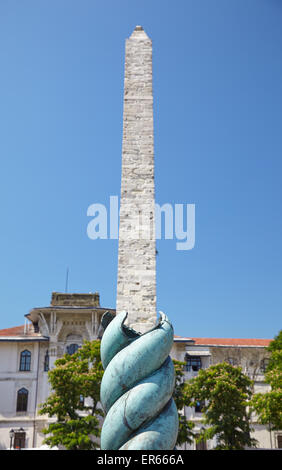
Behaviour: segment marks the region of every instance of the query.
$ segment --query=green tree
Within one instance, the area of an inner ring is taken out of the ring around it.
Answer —
[[[49,380],[52,388],[52,392],[45,402],[40,405],[40,414],[46,414],[50,417],[56,417],[56,421],[50,423],[44,432],[47,437],[44,442],[51,446],[62,445],[68,450],[86,450],[98,448],[97,439],[95,443],[94,437],[98,438],[100,434],[99,417],[104,415],[98,405],[100,396],[100,386],[103,374],[103,369],[100,357],[100,341],[95,341],[85,341],[81,347],[73,355],[65,354],[62,358],[55,360],[55,368],[48,372]],[[91,405],[86,405],[84,399],[87,397]]]
[[[269,431],[282,429],[282,329],[270,344],[267,349],[270,353],[270,357],[268,366],[266,370],[265,381],[271,386],[271,390],[263,394],[259,393],[255,394],[252,399],[253,407],[257,415],[259,423],[268,426]]]
[[[282,349],[282,330],[280,330],[277,336],[271,341],[269,345],[266,349],[272,352],[273,351],[281,351]]]
[[[252,394],[252,382],[247,376],[243,374],[240,367],[235,367],[226,363],[220,363],[205,369],[200,369],[198,376],[189,381],[189,386],[187,392],[187,396],[191,406],[195,406],[199,401],[204,403],[202,410],[203,414],[203,427],[198,440],[206,440],[211,439],[216,436],[217,442],[216,450],[242,450],[246,447],[255,447],[256,441],[250,437],[251,428],[250,417],[248,410],[249,401]]]
[[[188,385],[184,380],[183,368],[186,363],[175,360],[173,360],[175,371],[175,387],[174,391],[173,396],[176,406],[178,410],[179,422],[179,430],[176,445],[181,445],[185,443],[193,443],[194,434],[192,430],[194,426],[193,422],[188,420],[183,412],[184,407],[189,405],[189,400],[187,396],[187,389]]]

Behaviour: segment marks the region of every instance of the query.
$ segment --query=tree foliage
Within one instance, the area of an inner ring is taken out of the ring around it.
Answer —
[[[208,368],[200,370],[198,376],[189,381],[186,396],[190,403],[190,406],[196,406],[199,401],[204,403],[202,410],[203,414],[203,427],[198,440],[206,440],[211,439],[216,436],[217,443],[216,450],[241,450],[247,447],[255,447],[256,441],[250,437],[251,427],[248,409],[249,401],[252,394],[252,382],[247,376],[243,374],[240,367],[235,367],[226,363],[219,363]]]
[[[99,417],[104,415],[102,411],[98,405],[100,396],[100,386],[103,374],[103,369],[100,357],[100,341],[96,340],[91,342],[87,340],[73,355],[65,354],[62,358],[55,360],[55,368],[49,371],[48,375],[52,390],[50,395],[45,402],[40,407],[40,414],[47,414],[50,418],[55,417],[57,421],[49,423],[48,428],[43,431],[47,436],[44,442],[51,446],[61,445],[69,450],[90,449],[94,449],[98,447],[97,440],[100,434]]]
[[[192,431],[194,424],[193,422],[188,420],[183,412],[184,408],[189,405],[189,401],[187,395],[187,384],[184,380],[183,368],[186,363],[175,360],[173,360],[175,371],[175,387],[174,391],[173,396],[176,406],[178,410],[179,422],[179,430],[176,445],[181,445],[185,443],[193,443],[194,434]]]
[[[267,349],[271,352],[269,363],[267,369],[266,368],[265,380],[271,387],[270,391],[264,394],[258,393],[254,395],[252,401],[255,412],[256,411],[259,423],[268,426],[270,430],[282,430],[282,329],[270,344]]]
[[[252,392],[252,382],[247,376],[243,374],[241,368],[222,363],[200,370],[198,376],[188,382],[184,381],[183,367],[185,363],[174,360],[175,373],[176,377],[173,397],[179,413],[179,431],[176,445],[191,443],[195,437],[193,431],[194,423],[187,419],[182,410],[186,407],[195,407],[199,401],[205,403],[202,409],[203,415],[203,427],[198,440],[211,439],[216,436],[218,445],[216,449],[238,450],[247,447],[255,446],[255,441],[250,436],[250,415],[251,403],[257,413],[262,424],[271,424],[271,429],[282,429],[281,412],[282,331],[270,345],[269,349],[271,356],[265,379],[272,387],[271,392],[264,394],[256,394],[250,404]],[[99,418],[104,415],[99,405],[101,380],[103,375],[103,369],[100,358],[100,340],[90,342],[86,340],[82,347],[73,355],[66,354],[55,362],[55,368],[50,370],[48,374],[52,390],[51,394],[40,408],[40,414],[48,414],[50,418],[55,418],[44,431],[47,437],[45,441],[49,446],[61,445],[69,450],[88,449],[94,449],[98,447],[97,439],[100,435],[100,425]],[[86,403],[83,399],[87,397]]]

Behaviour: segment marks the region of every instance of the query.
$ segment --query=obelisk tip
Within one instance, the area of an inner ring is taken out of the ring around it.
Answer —
[[[143,40],[148,38],[148,36],[141,25],[137,25],[131,35],[130,38]]]

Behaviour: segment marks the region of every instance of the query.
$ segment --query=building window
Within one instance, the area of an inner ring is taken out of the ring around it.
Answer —
[[[16,411],[19,412],[25,412],[27,411],[28,397],[28,390],[24,388],[23,388],[19,390],[17,394],[17,406]]]
[[[199,442],[196,441],[196,450],[207,450],[207,444],[205,440],[202,440]],[[194,436],[197,438],[200,436],[198,435]]]
[[[31,363],[31,355],[30,351],[26,350],[25,350],[21,352],[20,359],[20,365],[19,370],[22,371],[30,371]]]
[[[14,438],[13,448],[18,450],[21,449],[25,448],[26,433],[24,431],[18,430],[20,431],[15,431]]]
[[[204,406],[205,402],[203,401],[198,401],[196,402],[195,411],[197,413],[202,413],[202,410]]]
[[[269,359],[268,358],[264,358],[260,363],[260,371],[264,374],[266,371],[267,367],[269,363]]]
[[[71,344],[67,346],[67,354],[71,355],[75,353],[79,348],[79,345],[77,344]]]
[[[277,435],[277,447],[278,449],[282,449],[282,435]]]
[[[49,356],[48,349],[45,354],[44,363],[44,371],[47,372],[49,371]]]
[[[190,372],[191,371],[199,371],[202,367],[201,357],[199,356],[186,356],[186,365],[185,367],[186,371]]]

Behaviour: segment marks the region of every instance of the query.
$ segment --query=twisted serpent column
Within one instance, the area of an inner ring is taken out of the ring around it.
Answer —
[[[124,325],[128,313],[122,312],[115,317],[109,318],[109,314],[103,319],[105,323],[110,322],[106,328],[101,343],[101,357],[103,366],[105,370],[101,386],[101,402],[104,410],[107,414],[103,426],[101,436],[101,449],[106,450],[168,450],[174,448],[178,432],[178,414],[176,406],[172,398],[174,387],[174,365],[169,355],[173,341],[173,328],[167,317],[161,313],[158,325],[148,332],[142,335]]]

